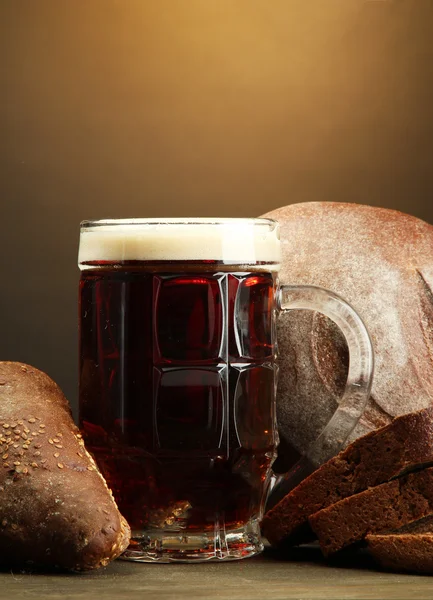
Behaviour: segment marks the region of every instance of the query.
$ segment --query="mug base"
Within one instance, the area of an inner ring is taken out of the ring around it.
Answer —
[[[214,530],[202,532],[194,532],[159,530],[143,531],[138,535],[134,531],[129,547],[120,558],[124,560],[149,563],[170,563],[175,562],[188,563],[206,562],[212,560],[223,561],[238,560],[254,556],[260,553],[263,549],[260,532],[259,522],[254,520],[239,528],[227,530],[223,527],[216,526]]]

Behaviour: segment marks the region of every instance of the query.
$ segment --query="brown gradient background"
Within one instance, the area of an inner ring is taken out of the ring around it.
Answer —
[[[0,358],[26,361],[44,369],[57,380],[76,407],[77,365],[77,250],[79,221],[85,218],[144,216],[255,216],[277,207],[299,201],[326,200],[357,202],[399,209],[433,222],[433,1],[426,0],[0,0],[1,230]]]

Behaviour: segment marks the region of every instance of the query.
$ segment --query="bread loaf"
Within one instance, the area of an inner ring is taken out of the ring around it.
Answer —
[[[393,417],[431,405],[433,397],[433,226],[411,216],[396,211],[352,204],[317,202],[291,205],[273,211],[263,216],[279,220],[280,225],[283,257],[280,277],[281,283],[318,285],[336,292],[353,305],[364,321],[371,335],[375,353],[375,374],[370,401],[351,440],[390,422]],[[294,311],[280,317],[278,331],[280,369],[277,413],[282,443],[281,448],[291,447],[302,454],[316,438],[335,410],[346,381],[348,360],[346,344],[340,333],[331,322],[314,312]],[[282,450],[276,467],[282,472],[293,460]]]
[[[324,556],[329,556],[351,545],[363,540],[367,535],[386,532],[393,529],[398,529],[422,518],[433,514],[433,468],[431,467],[379,485],[339,501],[309,517],[310,525],[317,536]]]
[[[67,401],[58,386],[44,373],[25,364],[0,361],[0,562],[4,564],[31,564],[77,570],[93,569],[104,565],[121,554],[128,546],[130,534],[129,526],[119,512],[110,491],[93,460],[86,450],[78,430],[73,421]]]
[[[370,433],[356,440],[343,451],[323,465],[303,481],[266,514],[262,523],[262,531],[272,545],[290,545],[308,542],[312,537],[307,517],[340,500],[387,481],[419,466],[433,463],[433,405],[425,409],[396,418],[391,424]]]

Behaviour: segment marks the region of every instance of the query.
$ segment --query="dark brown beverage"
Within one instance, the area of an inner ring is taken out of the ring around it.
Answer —
[[[132,540],[122,558],[143,562],[230,560],[253,556],[264,549],[259,525],[270,481],[277,440],[275,412],[276,372],[276,314],[301,308],[322,312],[341,328],[351,349],[347,388],[332,418],[305,454],[285,477],[284,485],[298,482],[325,459],[335,455],[356,424],[370,395],[373,356],[370,338],[360,318],[350,306],[332,292],[312,286],[281,285],[276,281],[282,252],[278,222],[266,219],[118,219],[81,222],[79,264],[81,272],[80,293],[80,423],[88,447],[94,455],[132,529]]]
[[[95,262],[82,265],[80,288],[80,423],[88,449],[93,453],[136,537],[155,529],[190,532],[213,530],[216,521],[230,531],[260,517],[276,443],[275,422],[275,274],[265,266],[233,267],[213,261],[178,262],[174,261],[145,262],[133,260],[126,262]]]

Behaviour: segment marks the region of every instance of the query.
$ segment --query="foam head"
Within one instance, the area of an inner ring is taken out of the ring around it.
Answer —
[[[154,219],[144,220],[138,219],[122,220],[84,221],[81,225],[79,256],[79,265],[103,261],[114,262],[133,261],[181,261],[212,260],[240,265],[247,264],[268,263],[275,271],[279,267],[280,253],[279,228],[277,222],[266,219]]]

